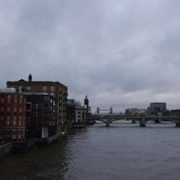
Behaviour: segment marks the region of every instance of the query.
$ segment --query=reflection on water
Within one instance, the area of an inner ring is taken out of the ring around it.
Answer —
[[[0,180],[9,179],[23,179],[27,180],[31,179],[36,180],[44,179],[63,180],[114,180],[119,179],[126,180],[150,180],[154,179],[163,180],[177,180],[180,176],[180,144],[179,142],[180,128],[176,128],[174,124],[168,123],[160,124],[148,123],[146,128],[141,128],[136,124],[132,124],[129,122],[125,121],[120,123],[117,122],[111,125],[111,127],[107,128],[101,123],[89,127],[85,129],[73,130],[67,137],[62,139],[48,147],[40,147],[32,149],[29,153],[19,154],[12,154],[0,160]]]

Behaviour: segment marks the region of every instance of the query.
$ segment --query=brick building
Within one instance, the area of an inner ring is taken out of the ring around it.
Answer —
[[[1,143],[5,143],[13,140],[14,141],[19,141],[24,142],[25,140],[25,131],[26,123],[25,125],[26,116],[25,118],[26,112],[26,96],[21,93],[16,93],[15,89],[11,88],[6,88],[8,89],[1,89],[0,92],[0,141]]]
[[[26,92],[47,93],[55,98],[56,103],[57,127],[57,134],[60,135],[61,135],[63,131],[66,131],[67,119],[67,104],[68,88],[64,85],[58,82],[48,81],[32,81],[32,77],[30,73],[28,81],[22,79],[18,81],[7,81],[7,87],[11,87],[15,88],[18,92]]]

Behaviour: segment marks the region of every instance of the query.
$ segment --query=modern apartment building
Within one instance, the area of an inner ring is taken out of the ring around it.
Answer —
[[[162,114],[163,115],[167,115],[168,110],[167,112],[167,106],[165,102],[152,102],[148,108],[148,113],[151,115],[158,115]]]
[[[15,89],[11,88],[6,88],[8,89],[1,89],[0,92],[0,141],[1,143],[5,143],[11,141],[19,141],[23,142],[25,141],[26,119],[26,96],[21,93],[16,93]]]
[[[56,135],[57,125],[56,110],[56,106],[54,98],[46,93],[28,93],[30,94],[26,94],[26,102],[27,100],[26,107],[26,135],[27,139],[40,138],[47,138]]]
[[[7,81],[7,87],[15,88],[17,91],[18,92],[28,92],[43,93],[47,93],[55,98],[56,103],[57,127],[57,135],[61,135],[63,131],[66,131],[67,119],[67,104],[68,88],[64,85],[59,82],[47,81],[32,81],[32,76],[30,73],[28,80],[29,81],[22,79],[18,81]]]

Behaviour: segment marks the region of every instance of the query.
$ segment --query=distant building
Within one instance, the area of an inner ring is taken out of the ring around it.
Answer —
[[[84,105],[86,109],[86,114],[89,115],[91,114],[91,106],[89,106],[89,100],[86,94],[84,101]]]
[[[60,135],[61,135],[63,131],[66,131],[66,125],[68,124],[67,119],[67,104],[68,88],[64,85],[58,82],[48,81],[34,81],[32,80],[32,76],[30,73],[29,78],[29,80],[27,81],[22,79],[18,81],[7,81],[7,87],[12,87],[16,89],[18,93],[19,92],[26,92],[47,93],[55,98],[56,104],[56,110],[57,128],[57,134]]]
[[[135,116],[146,115],[147,113],[147,109],[139,108],[128,108],[130,109],[126,109],[125,114],[127,116]]]
[[[1,143],[5,143],[11,141],[18,141],[23,142],[25,141],[26,123],[26,97],[24,94],[20,93],[16,93],[15,89],[11,88],[6,88],[8,89],[1,89],[0,92],[0,141]]]
[[[81,125],[85,126],[86,122],[86,117],[87,109],[78,102],[73,99],[68,99],[68,117],[70,124],[70,126],[74,127],[77,126],[77,127]]]
[[[125,115],[128,116],[132,116],[136,114],[134,113],[136,113],[138,109],[136,108],[129,108],[125,110]]]
[[[168,113],[167,109],[166,104],[165,102],[152,102],[148,108],[148,114],[153,115],[167,115],[167,111]]]
[[[169,112],[169,116],[180,116],[180,109],[176,109],[174,110],[170,110]]]

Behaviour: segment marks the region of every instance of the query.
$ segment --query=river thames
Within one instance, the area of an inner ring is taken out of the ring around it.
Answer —
[[[140,128],[138,124],[133,124],[129,121],[124,121],[112,124],[108,129],[105,125],[100,123],[93,126],[89,126],[84,129],[80,129],[72,130],[66,137],[47,147],[35,147],[30,152],[21,154],[14,153],[2,158],[0,161],[0,180],[7,180],[54,180],[157,180],[178,180],[180,176],[180,128],[176,128],[174,124],[168,123],[158,124],[150,123],[144,128]]]

